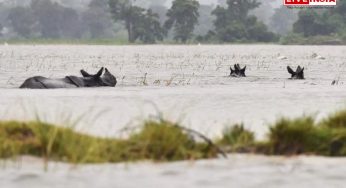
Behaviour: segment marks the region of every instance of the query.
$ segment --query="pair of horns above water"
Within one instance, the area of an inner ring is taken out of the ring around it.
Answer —
[[[231,73],[230,74],[231,77],[246,77],[245,70],[246,72],[246,67],[245,65],[242,69],[241,66],[238,64],[234,64],[232,69],[232,65],[230,68]],[[287,69],[288,71],[291,75],[291,79],[304,79],[304,67],[298,66],[295,72],[290,66],[287,66]]]

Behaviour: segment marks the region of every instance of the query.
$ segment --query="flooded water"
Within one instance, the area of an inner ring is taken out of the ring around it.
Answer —
[[[198,188],[202,187],[215,188],[233,187],[250,188],[292,188],[290,187],[301,188],[311,187],[318,188],[339,188],[344,187],[346,175],[346,159],[342,158],[330,159],[331,158],[309,157],[304,156],[291,158],[255,156],[247,155],[230,155],[228,159],[205,160],[194,162],[180,162],[164,164],[143,163],[74,166],[65,164],[55,163],[50,163],[48,171],[44,171],[43,164],[41,160],[24,157],[21,163],[16,163],[6,162],[0,171],[0,187],[13,188],[19,187],[34,188],[44,188],[48,187],[65,188],[112,188],[117,187],[124,188],[155,187],[174,188],[178,187],[185,188]]]
[[[79,131],[105,136],[117,136],[118,131],[126,126],[130,126],[146,118],[160,114],[169,120],[181,122],[185,126],[198,130],[212,137],[218,135],[225,126],[243,122],[245,126],[256,132],[260,139],[267,133],[268,125],[282,116],[294,117],[306,114],[321,118],[338,109],[345,107],[346,91],[345,81],[346,77],[346,48],[342,46],[287,46],[263,45],[205,46],[61,46],[0,46],[0,113],[3,119],[32,119],[37,117],[57,124],[71,124],[77,120]],[[114,88],[39,90],[22,90],[16,89],[26,78],[36,75],[57,78],[67,75],[79,75],[79,70],[84,69],[90,72],[95,72],[104,65],[118,78],[118,85]],[[287,64],[293,67],[300,65],[305,67],[305,80],[287,80],[290,76],[286,69]],[[247,78],[229,78],[229,67],[235,63],[247,66]],[[330,85],[335,79],[338,85]]]
[[[345,107],[346,97],[346,48],[342,46],[279,46],[275,45],[193,46],[60,46],[0,46],[0,119],[18,119],[23,120],[39,118],[54,123],[77,127],[79,131],[102,136],[121,136],[120,130],[127,126],[135,126],[145,118],[161,115],[167,119],[180,122],[185,126],[195,129],[211,137],[219,135],[225,126],[243,122],[246,127],[256,132],[257,138],[263,138],[267,132],[269,125],[282,116],[295,117],[304,114],[313,115],[320,119],[337,110]],[[226,185],[238,187],[298,187],[314,186],[321,187],[341,187],[345,169],[340,164],[345,161],[341,159],[300,158],[282,159],[261,157],[237,156],[227,160],[200,161],[190,167],[190,163],[114,165],[98,166],[100,173],[89,166],[72,170],[64,165],[56,170],[41,174],[40,164],[28,164],[19,169],[11,168],[0,171],[0,187],[19,187],[26,186],[37,187],[37,181],[42,188],[48,185],[59,187],[58,182],[65,182],[64,187],[127,187],[153,187],[157,184],[167,187],[222,187]],[[67,75],[78,75],[81,68],[93,73],[103,66],[108,68],[118,78],[118,85],[114,88],[62,89],[50,90],[23,90],[17,89],[26,78],[36,75],[57,78]],[[288,80],[290,76],[286,69],[287,64],[293,67],[300,65],[305,67],[305,80]],[[247,66],[246,78],[229,78],[229,66],[236,63]]]

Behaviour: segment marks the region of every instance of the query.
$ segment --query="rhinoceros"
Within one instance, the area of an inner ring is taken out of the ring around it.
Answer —
[[[231,65],[230,69],[231,71],[230,76],[233,77],[246,77],[245,73],[246,69],[246,65],[244,68],[241,68],[239,64],[234,64],[234,70],[233,70]]]
[[[25,80],[23,84],[19,87],[21,88],[38,89],[46,89],[65,88],[69,88],[92,87],[114,87],[117,83],[117,81],[115,77],[109,72],[107,68],[102,67],[96,74],[92,75],[81,69],[81,73],[83,77],[73,76],[67,76],[63,78],[55,78],[57,79],[42,77],[44,76],[37,76],[31,77]]]
[[[293,69],[289,66],[287,66],[287,69],[290,74],[291,74],[291,79],[305,79],[304,76],[304,66],[302,69],[299,65],[296,70],[297,71],[293,71]]]

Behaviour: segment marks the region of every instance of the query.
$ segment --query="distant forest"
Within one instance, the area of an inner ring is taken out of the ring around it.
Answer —
[[[76,39],[80,40],[89,39],[103,39],[122,40],[132,43],[160,43],[164,42],[171,43],[242,43],[265,42],[280,42],[286,44],[324,44],[343,44],[346,40],[346,0],[338,0],[338,7],[321,9],[290,9],[278,4],[276,0],[215,0],[215,4],[203,4],[196,0],[97,0],[0,0],[0,38],[4,40],[17,39]]]

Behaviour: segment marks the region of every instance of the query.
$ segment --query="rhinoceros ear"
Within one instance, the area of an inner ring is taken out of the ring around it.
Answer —
[[[296,73],[299,73],[302,69],[299,65],[296,70]]]
[[[102,67],[97,73],[95,76],[96,77],[100,77],[103,73],[104,68]]]
[[[305,70],[304,66],[303,68],[299,70],[300,71],[296,73],[298,74],[304,74],[304,68]]]
[[[93,75],[91,75],[85,71],[83,70],[80,71],[83,77],[91,77]]]
[[[237,64],[238,71],[239,70],[241,70],[240,64]]]
[[[105,69],[105,73],[110,73],[108,69],[106,67]]]
[[[298,75],[300,79],[304,79],[304,67],[299,71],[301,72],[297,72],[297,76]]]
[[[236,72],[231,68],[233,67],[230,67],[230,71],[231,71],[230,75],[234,74]]]
[[[289,65],[288,67],[287,65],[287,68],[288,72],[292,75],[296,74]]]
[[[247,66],[244,67],[244,68],[240,70],[242,72],[240,73],[245,73]]]

